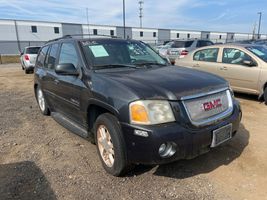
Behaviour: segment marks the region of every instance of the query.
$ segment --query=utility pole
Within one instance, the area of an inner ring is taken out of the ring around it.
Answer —
[[[139,12],[140,24],[140,28],[142,28],[142,24],[143,12],[143,6],[144,2],[145,1],[141,0],[137,3],[139,3]]]
[[[256,21],[253,26],[252,39],[253,40],[255,40],[255,38],[256,26],[257,26]]]
[[[17,22],[15,19],[14,21],[15,28],[17,43],[19,52],[21,53],[22,52],[21,49],[22,51],[19,38],[18,28],[17,26]]]
[[[258,29],[258,35],[257,39],[260,39],[260,32],[261,24],[262,12],[258,12],[259,16],[259,20]]]
[[[89,14],[88,10],[90,9],[86,8],[86,12],[87,20],[88,34],[90,35],[89,21]]]
[[[126,29],[125,16],[125,0],[123,0],[123,25],[124,35],[124,39],[126,39]]]

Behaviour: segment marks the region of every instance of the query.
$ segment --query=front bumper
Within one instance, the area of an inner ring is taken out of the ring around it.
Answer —
[[[210,146],[212,142],[212,132],[217,129],[228,124],[232,123],[232,136],[235,135],[239,127],[240,122],[242,115],[241,109],[238,102],[234,102],[234,110],[231,116],[227,117],[216,123],[211,125],[199,128],[187,126],[183,124],[179,123],[172,123],[160,125],[148,126],[137,126],[125,123],[121,123],[122,131],[124,135],[126,146],[128,159],[130,163],[143,164],[160,164],[167,163],[182,159],[188,159],[193,158],[199,155],[207,152],[211,149]],[[172,142],[177,145],[176,149],[176,153],[172,156],[168,158],[164,158],[160,157],[158,151],[161,144],[167,142]],[[134,132],[135,129],[147,131],[149,135],[148,137],[143,137],[135,135]]]

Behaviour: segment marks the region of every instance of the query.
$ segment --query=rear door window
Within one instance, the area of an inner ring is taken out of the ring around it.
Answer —
[[[217,48],[208,48],[210,49],[206,49],[198,51],[194,54],[193,59],[193,60],[198,61],[213,62],[217,62],[217,60],[219,49]]]
[[[57,55],[59,44],[53,44],[50,49],[49,56],[48,55],[47,65],[49,69],[54,69],[55,67]]]
[[[44,64],[48,50],[49,46],[46,46],[42,48],[38,56],[37,61],[37,66],[42,67],[44,67]]]

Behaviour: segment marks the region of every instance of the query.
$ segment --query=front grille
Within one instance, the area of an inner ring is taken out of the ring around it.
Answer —
[[[193,124],[196,125],[204,125],[210,123],[212,123],[217,120],[225,117],[230,115],[232,113],[233,107],[232,98],[231,94],[229,90],[225,90],[223,91],[217,92],[199,97],[187,99],[183,101],[183,103],[187,112],[188,116]]]

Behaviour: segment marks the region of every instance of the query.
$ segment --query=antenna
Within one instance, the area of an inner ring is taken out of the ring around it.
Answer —
[[[140,28],[142,28],[142,24],[143,12],[143,6],[144,2],[145,1],[141,0],[137,3],[139,3],[139,12],[140,24]]]

